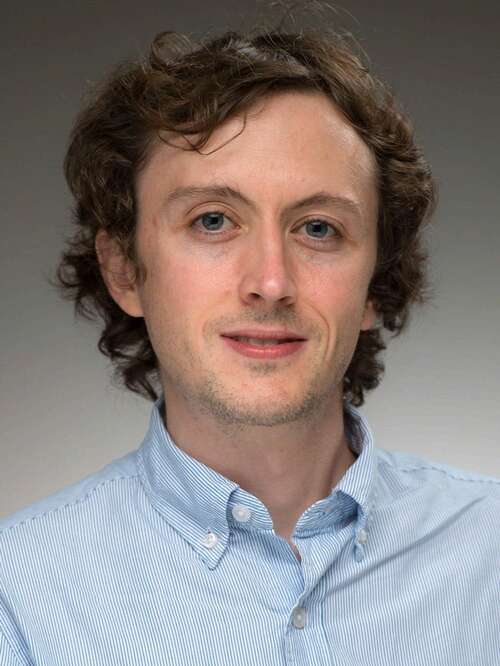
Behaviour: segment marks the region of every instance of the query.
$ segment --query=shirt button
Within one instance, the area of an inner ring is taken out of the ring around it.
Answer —
[[[300,607],[296,607],[292,613],[292,620],[293,624],[296,628],[301,629],[305,627],[306,621],[306,612],[305,608]]]
[[[251,515],[251,511],[246,507],[242,505],[235,505],[232,510],[232,514],[236,521],[241,522],[246,522],[250,519]]]
[[[216,545],[218,541],[218,537],[214,533],[210,532],[203,538],[202,542],[203,544],[206,548],[212,548]]]
[[[362,529],[360,529],[358,533],[357,541],[361,544],[363,544],[367,542],[368,536],[366,530]]]

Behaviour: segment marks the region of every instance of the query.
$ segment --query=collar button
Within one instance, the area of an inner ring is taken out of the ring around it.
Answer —
[[[216,543],[217,545],[219,539],[218,539],[217,535],[212,532],[208,532],[203,539],[202,542],[205,547],[211,549],[216,546]]]
[[[232,509],[232,514],[235,520],[239,522],[247,522],[251,516],[251,512],[248,508],[243,505],[235,505]]]

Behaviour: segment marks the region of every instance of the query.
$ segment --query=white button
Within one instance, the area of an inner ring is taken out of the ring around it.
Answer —
[[[360,529],[358,533],[358,535],[357,539],[359,543],[363,544],[367,542],[368,537],[367,533],[364,529]]]
[[[251,511],[246,507],[242,505],[235,505],[232,510],[232,514],[235,519],[239,522],[246,522],[250,519],[251,515]]]
[[[210,532],[203,538],[202,542],[203,544],[206,548],[212,548],[216,545],[218,541],[218,537],[214,533]]]
[[[296,607],[292,613],[292,621],[295,627],[301,629],[305,627],[306,621],[306,612],[305,608],[300,607]]]

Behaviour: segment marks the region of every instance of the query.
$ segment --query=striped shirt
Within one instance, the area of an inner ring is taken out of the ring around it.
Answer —
[[[300,517],[292,536],[302,559],[296,558],[288,541],[276,534],[266,505],[232,481],[183,452],[170,437],[161,418],[162,397],[154,405],[147,434],[139,448],[115,460],[92,475],[0,521],[0,666],[190,666],[439,666],[500,666],[500,479],[458,469],[409,454],[376,448],[367,421],[358,409],[345,403],[346,429],[355,460],[328,496],[314,503]]]

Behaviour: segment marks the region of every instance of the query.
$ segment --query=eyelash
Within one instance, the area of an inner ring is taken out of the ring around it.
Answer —
[[[307,239],[320,245],[328,244],[329,241],[335,241],[341,239],[342,235],[336,227],[325,220],[321,218],[317,218],[313,217],[303,222],[300,227],[304,226],[312,222],[320,222],[324,223],[335,232],[335,234],[325,239],[317,239],[310,237]],[[222,211],[217,211],[206,211],[192,220],[189,225],[190,228],[195,228],[196,223],[206,215],[221,215],[230,221],[230,218]],[[225,232],[217,231],[212,233],[206,230],[199,230],[196,232],[206,236],[224,236]]]

